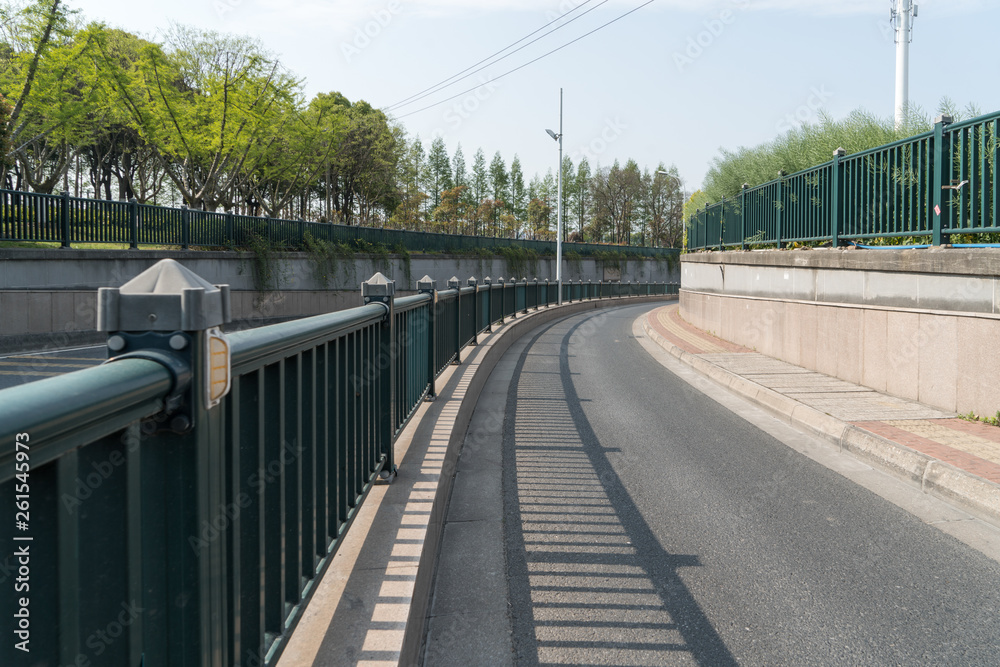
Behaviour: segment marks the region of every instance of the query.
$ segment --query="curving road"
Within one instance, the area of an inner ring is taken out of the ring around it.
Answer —
[[[754,424],[706,396],[655,359],[633,335],[633,321],[650,306],[633,306],[575,316],[534,331],[504,359],[512,368],[502,432],[495,437],[502,450],[503,517],[496,544],[483,544],[485,563],[491,550],[502,553],[507,575],[480,584],[507,599],[506,612],[468,608],[462,641],[443,641],[434,624],[457,610],[440,606],[455,568],[446,556],[461,532],[448,523],[432,606],[426,665],[469,663],[469,645],[508,646],[487,660],[524,665],[1000,665],[1000,564],[907,511],[806,456],[761,429],[770,418],[746,409]],[[468,508],[462,482],[461,464],[451,507]],[[891,495],[895,481],[872,476]],[[992,528],[966,518],[974,533]],[[949,509],[925,509],[925,513],[954,517]]]

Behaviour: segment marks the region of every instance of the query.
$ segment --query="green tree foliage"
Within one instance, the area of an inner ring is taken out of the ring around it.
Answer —
[[[506,166],[499,151],[496,151],[489,168],[489,187],[492,199],[499,203],[493,209],[490,221],[491,233],[494,237],[500,235],[500,216],[505,210],[509,210],[508,197],[508,190],[510,179]]]
[[[527,217],[527,195],[522,167],[519,157],[515,154],[511,164],[510,173],[510,183],[509,196],[507,197],[508,205],[508,210],[515,221],[521,221],[525,221]],[[518,222],[514,231],[514,236],[520,235],[520,223]]]
[[[570,213],[567,217],[567,228],[570,220],[576,220],[576,240],[583,242],[585,238],[585,223],[590,201],[589,195],[590,187],[590,165],[585,155],[579,163],[574,179],[573,195],[570,199],[571,204]]]
[[[427,176],[428,190],[430,197],[430,205],[435,209],[440,205],[442,192],[453,188],[452,169],[451,164],[443,138],[437,136],[432,142],[428,157],[428,171]]]
[[[22,9],[8,4],[0,14],[2,49],[0,53],[0,93],[12,104],[5,133],[10,143],[10,171],[3,174],[5,184],[15,188],[51,192],[67,170],[74,146],[84,143],[91,127],[89,111],[101,101],[98,71],[94,61],[96,28],[79,29],[74,26],[73,19],[59,0],[30,3]]]

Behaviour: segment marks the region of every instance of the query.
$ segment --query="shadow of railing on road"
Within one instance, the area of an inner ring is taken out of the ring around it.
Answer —
[[[664,550],[618,479],[582,408],[569,368],[570,339],[585,320],[560,337],[550,327],[535,337],[519,361],[511,387],[507,411],[510,427],[505,434],[504,453],[510,474],[505,482],[506,517],[516,517],[507,526],[511,609],[517,664],[659,664],[662,652],[687,652],[698,664],[733,665],[737,663],[678,574],[678,568],[700,566],[697,556],[670,554]]]

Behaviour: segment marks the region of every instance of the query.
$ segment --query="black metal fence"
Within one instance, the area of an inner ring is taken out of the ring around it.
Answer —
[[[540,254],[556,254],[556,242],[547,241],[459,235],[289,220],[143,204],[135,202],[100,200],[71,197],[66,193],[59,195],[0,190],[0,240],[22,242],[54,242],[68,248],[74,243],[127,245],[131,248],[148,245],[213,248],[247,247],[254,237],[290,247],[302,247],[307,233],[316,239],[332,243],[381,245],[390,249],[398,246],[417,252],[455,252],[518,247],[533,250]],[[584,255],[612,251],[626,251],[630,254],[647,257],[677,257],[679,249],[580,243],[566,243],[563,250]]]

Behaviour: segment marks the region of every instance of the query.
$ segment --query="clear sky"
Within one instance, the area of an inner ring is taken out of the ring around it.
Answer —
[[[768,141],[798,122],[815,119],[819,107],[840,118],[858,107],[891,118],[894,101],[895,46],[888,21],[891,0],[656,0],[611,25],[491,84],[485,82],[544,54],[643,4],[646,0],[408,0],[171,0],[152,3],[129,0],[66,0],[85,16],[153,39],[173,21],[210,30],[255,36],[304,82],[306,95],[332,90],[384,109],[444,80],[518,40],[562,14],[581,18],[454,86],[389,112],[427,147],[437,132],[442,135],[451,155],[460,141],[468,163],[480,146],[489,159],[499,150],[507,164],[518,153],[527,177],[556,167],[558,147],[543,130],[559,128],[559,87],[564,89],[564,150],[576,161],[586,153],[592,166],[635,158],[641,167],[676,164],[689,192],[698,188],[718,150]],[[993,0],[920,0],[910,52],[910,102],[932,113],[945,95],[963,107],[972,102],[984,113],[1000,110],[996,26],[1000,25],[1000,2]],[[421,111],[426,105],[462,92],[448,103]]]

